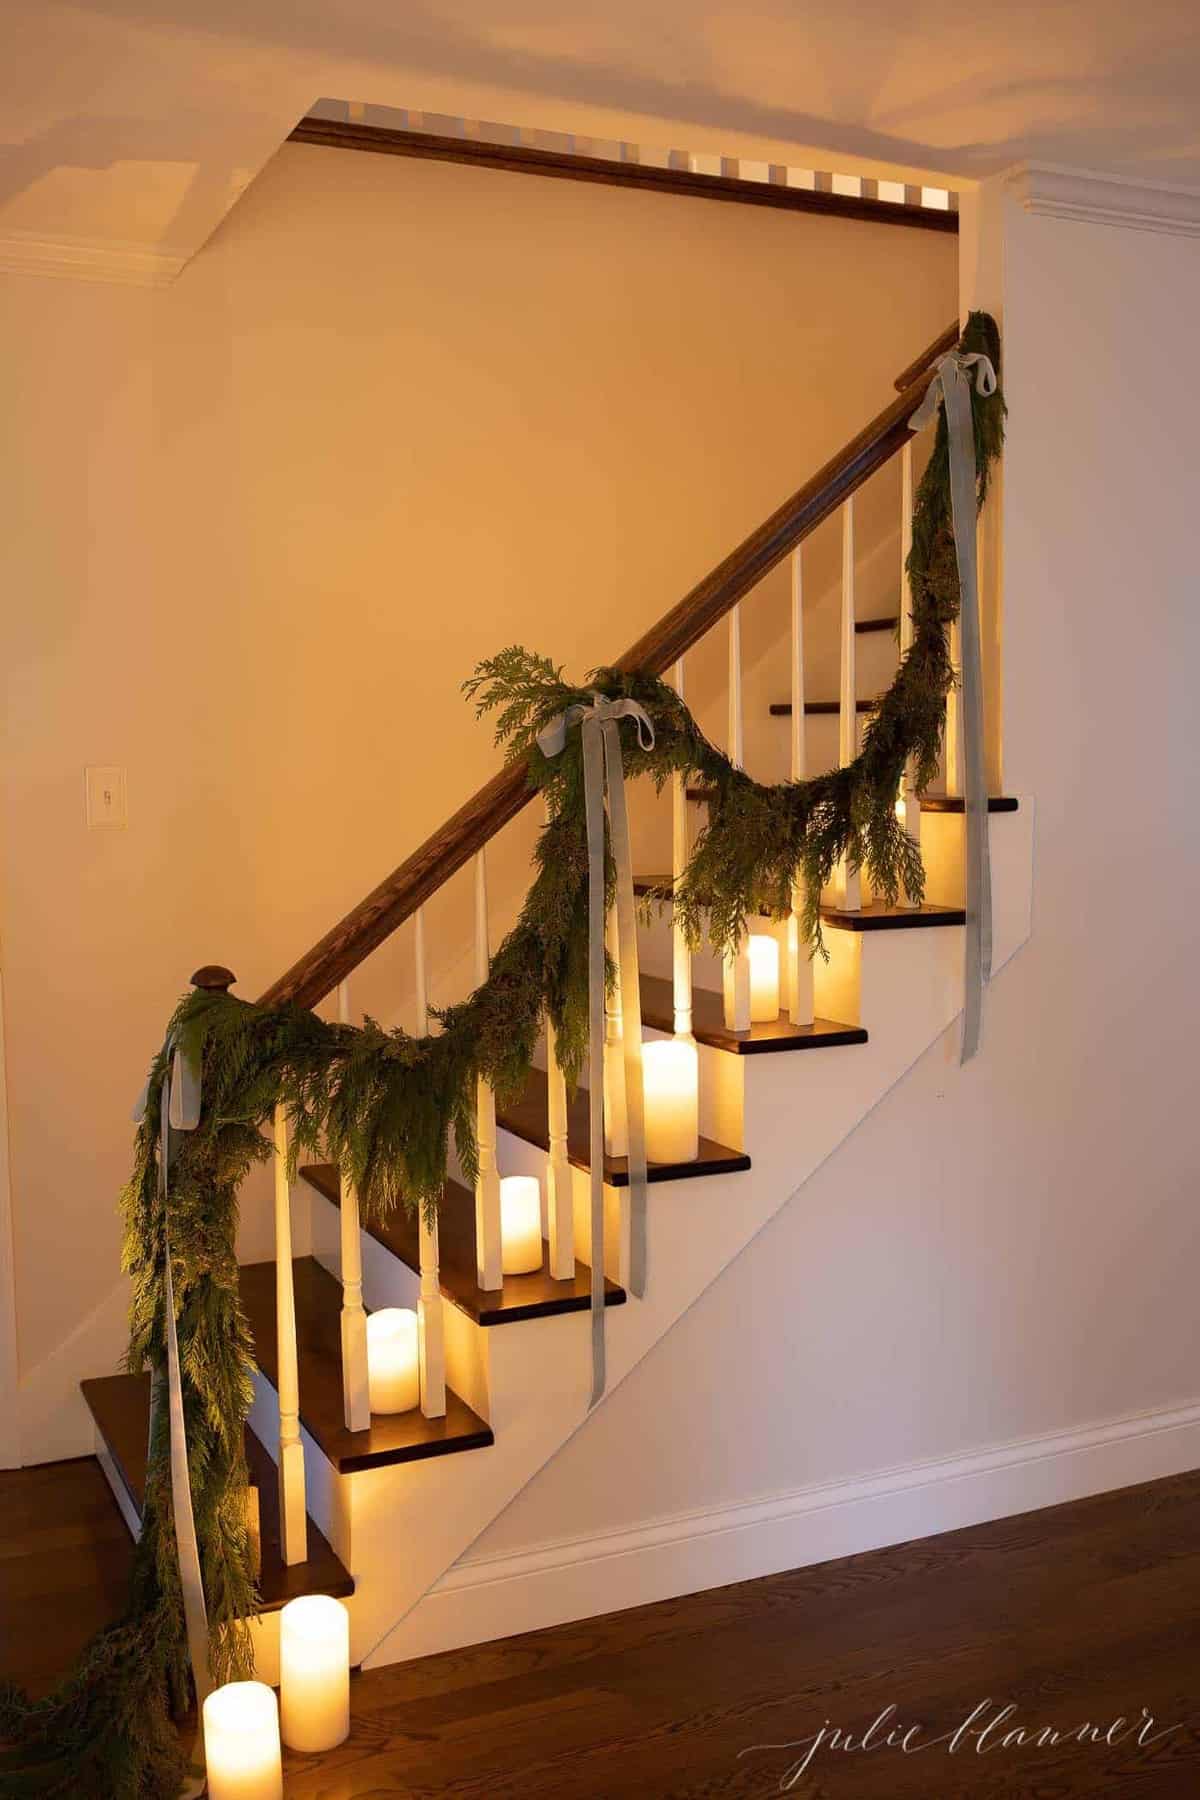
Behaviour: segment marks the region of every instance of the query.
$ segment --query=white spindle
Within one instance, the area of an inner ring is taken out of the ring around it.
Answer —
[[[502,1287],[499,1177],[497,1162],[497,1136],[494,1092],[482,1078],[477,1083],[477,1125],[478,1171],[476,1183],[476,1236],[478,1285],[486,1291]],[[476,979],[480,984],[488,978],[490,960],[485,855],[481,848],[475,858],[475,907]]]
[[[606,918],[606,954],[615,971],[612,987],[605,994],[605,1026],[603,1065],[605,1154],[610,1157],[622,1157],[628,1154],[627,1122],[625,1100],[623,1039],[623,1011],[618,962],[617,922],[615,908],[610,908]]]
[[[901,454],[901,559],[899,625],[899,646],[901,660],[908,653],[913,641],[912,606],[907,564],[912,538],[912,443],[906,443]],[[908,835],[919,845],[921,840],[921,805],[915,782],[915,763],[911,758],[904,771],[898,807],[898,815]],[[911,906],[917,903],[903,890],[899,899],[902,906]]]
[[[550,1274],[557,1280],[573,1279],[575,1271],[572,1177],[568,1154],[567,1131],[567,1098],[565,1078],[558,1059],[555,1028],[548,1015],[546,1021],[549,1154],[547,1178],[547,1206]]]
[[[807,773],[803,625],[802,550],[798,545],[791,557],[791,735],[790,776],[797,781],[805,779]],[[805,897],[802,879],[798,878],[793,886],[791,915],[788,926],[788,971],[789,1017],[794,1025],[812,1024],[814,1014],[814,981],[811,948],[803,938],[801,920]]]
[[[428,1418],[444,1417],[446,1410],[444,1318],[439,1269],[440,1260],[438,1221],[436,1215],[428,1222],[422,1205],[418,1226],[419,1255],[418,1342],[421,1411]],[[429,1029],[428,986],[423,909],[418,908],[414,916],[414,950],[417,1036],[427,1036]]]
[[[735,604],[729,613],[728,742],[730,760],[739,768],[744,767],[744,730],[740,617],[740,604]],[[746,1031],[750,1028],[750,981],[748,951],[744,940],[725,953],[723,975],[725,1024],[729,1030]]]
[[[693,1035],[693,1005],[691,952],[681,924],[676,918],[673,922],[673,998],[675,1035],[691,1039]],[[672,886],[680,884],[686,868],[689,848],[688,811],[685,776],[677,771],[672,777]],[[674,667],[674,684],[680,699],[684,698],[684,663],[681,657]]]
[[[842,512],[843,524],[840,711],[839,716],[839,765],[844,767],[853,761],[857,753],[856,641],[855,632],[855,560],[854,501],[852,496],[844,502]],[[861,910],[861,872],[843,858],[840,872],[841,876],[839,902],[846,910]]]
[[[303,1447],[300,1439],[298,1365],[294,1290],[286,1113],[282,1105],[275,1106],[273,1146],[275,1205],[277,1372],[280,1429],[279,1434],[279,1489],[281,1548],[285,1565],[298,1564],[307,1560],[307,1522]]]
[[[340,1175],[340,1235],[343,1296],[341,1316],[341,1338],[344,1418],[347,1431],[361,1431],[370,1428],[370,1414],[367,1363],[366,1317],[363,1305],[361,1240],[358,1195],[348,1175],[343,1170]],[[345,979],[338,986],[339,1019],[344,1025],[351,1022],[349,983]]]

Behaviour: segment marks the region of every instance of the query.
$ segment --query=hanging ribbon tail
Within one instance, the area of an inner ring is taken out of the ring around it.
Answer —
[[[595,730],[582,730],[582,746],[589,873],[588,915],[589,1025],[589,1137],[592,1389],[588,1408],[594,1407],[604,1393],[606,1378],[604,1271],[604,1155],[603,1078],[605,970],[606,965],[604,937],[605,891],[603,780],[603,745]]]
[[[654,744],[653,722],[640,704],[628,698],[610,700],[593,689],[589,705],[576,702],[544,727],[536,742],[547,759],[562,753],[570,726],[580,723],[588,850],[589,1082],[589,1119],[592,1390],[588,1408],[595,1406],[606,1389],[606,1358],[604,1272],[604,1148],[603,1079],[605,972],[605,789],[616,871],[618,962],[624,1009],[623,1050],[627,1120],[630,1224],[628,1290],[639,1298],[645,1292],[647,1167],[645,1145],[640,999],[631,851],[618,720],[627,717],[635,719],[640,747],[648,751]]]
[[[197,1698],[197,1738],[191,1761],[203,1768],[202,1711],[205,1698],[212,1690],[209,1632],[191,1490],[173,1284],[169,1224],[169,1172],[172,1129],[194,1129],[199,1120],[199,1071],[192,1069],[186,1094],[177,1098],[171,1076],[177,1064],[182,1068],[177,1047],[170,1057],[161,1108],[160,1183],[164,1215],[164,1303],[167,1350],[167,1393],[171,1497],[188,1647]],[[203,1793],[203,1781],[188,1786],[188,1796]],[[192,1123],[176,1125],[174,1119],[190,1118]]]
[[[960,632],[966,832],[966,913],[963,1027],[959,1062],[966,1063],[977,1053],[981,1041],[984,994],[990,978],[992,958],[992,908],[987,787],[984,748],[982,657],[976,546],[977,476],[971,394],[973,370],[975,390],[987,397],[996,391],[995,369],[987,355],[951,353],[940,360],[920,407],[909,422],[914,430],[935,419],[939,403],[944,403],[947,423],[952,519],[960,593]]]

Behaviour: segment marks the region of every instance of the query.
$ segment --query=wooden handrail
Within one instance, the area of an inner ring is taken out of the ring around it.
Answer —
[[[935,361],[954,347],[959,338],[959,326],[957,320],[939,334],[918,358],[908,365],[896,378],[894,384],[897,391],[905,390],[930,369]]]
[[[928,384],[931,358],[958,339],[958,325],[949,328],[923,356],[918,373],[901,394],[672,609],[617,660],[617,669],[662,674],[913,435],[908,423]],[[261,996],[261,1004],[316,1005],[534,797],[522,763],[506,766]]]
[[[307,116],[289,133],[292,142],[455,163],[517,173],[619,186],[653,193],[700,198],[956,234],[959,229],[958,213],[922,205],[785,186],[780,184],[553,150],[392,128],[363,121],[334,120]]]

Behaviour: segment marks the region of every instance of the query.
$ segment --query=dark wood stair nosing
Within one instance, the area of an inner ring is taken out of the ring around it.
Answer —
[[[805,716],[840,716],[841,708],[840,700],[809,700],[804,703]],[[792,716],[792,703],[787,701],[770,703],[769,710],[771,716]],[[858,698],[856,702],[856,712],[861,715],[866,714],[874,710],[877,704],[876,700]]]
[[[510,1106],[497,1105],[497,1123],[502,1129],[548,1153],[549,1146],[545,1072],[534,1069],[523,1097]],[[750,1156],[701,1135],[699,1159],[692,1163],[649,1164],[648,1179],[650,1183],[696,1179],[750,1170]],[[588,1151],[588,1091],[579,1087],[568,1100],[568,1155],[572,1165],[585,1171],[591,1167]],[[604,1157],[604,1182],[612,1187],[628,1186],[627,1158]]]
[[[693,1034],[697,1042],[725,1053],[746,1056],[800,1052],[865,1044],[869,1035],[862,1027],[818,1017],[808,1026],[794,1026],[782,1010],[776,1022],[752,1025],[747,1032],[734,1032],[724,1025],[722,995],[695,985],[693,989]],[[673,984],[665,978],[643,975],[641,979],[642,1023],[650,1028],[667,1033],[674,1031]]]
[[[918,908],[885,907],[877,903],[868,903],[858,910],[849,910],[831,905],[821,907],[821,923],[827,928],[864,932],[948,927],[966,924],[965,909],[924,903]]]
[[[555,1281],[544,1265],[541,1273],[505,1277],[502,1288],[494,1292],[478,1289],[474,1273],[474,1233],[468,1253],[465,1232],[456,1229],[460,1214],[468,1211],[473,1226],[474,1197],[454,1182],[447,1182],[446,1200],[456,1208],[452,1214],[449,1205],[443,1207],[440,1282],[442,1297],[484,1329],[590,1310],[590,1267],[577,1259],[574,1281]],[[385,1221],[371,1221],[362,1228],[414,1275],[419,1274],[419,1250],[415,1223],[398,1214]],[[330,1204],[340,1208],[340,1190],[334,1165],[302,1165],[299,1175]],[[605,1305],[610,1306],[625,1304],[628,1296],[622,1286],[605,1278]]]

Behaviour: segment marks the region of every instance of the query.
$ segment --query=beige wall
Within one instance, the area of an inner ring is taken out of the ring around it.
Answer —
[[[311,148],[284,149],[196,260],[164,294],[15,277],[0,280],[0,323],[11,369],[0,453],[7,514],[2,543],[6,704],[3,921],[19,1335],[27,1460],[84,1447],[74,1380],[113,1365],[122,1337],[115,1196],[129,1160],[129,1108],[172,1001],[197,962],[227,960],[248,995],[262,989],[495,768],[488,727],[473,723],[457,689],[478,658],[514,640],[548,651],[577,672],[619,652],[887,400],[892,375],[954,312],[956,248],[949,237]],[[129,828],[89,832],[83,821],[83,767],[92,762],[129,768]],[[431,917],[436,999],[464,979],[462,882]],[[786,600],[778,582],[747,615],[747,653],[766,695]],[[389,1017],[405,993],[405,943],[378,958],[357,991]],[[523,827],[496,854],[497,913],[512,912],[521,882]],[[828,607],[837,547],[827,532],[812,554],[813,621]],[[886,479],[863,513],[867,546],[895,523]],[[718,652],[696,658],[696,693],[716,721]],[[779,723],[751,757],[783,755]]]
[[[1125,1421],[1149,1443],[1170,1410],[1198,1404],[1195,1272],[1200,1243],[1194,1023],[1200,1004],[1195,925],[1200,912],[1195,677],[1200,658],[1196,578],[1194,430],[1200,387],[1195,361],[1172,357],[1170,378],[1146,378],[1145,346],[1186,344],[1200,303],[1200,242],[1027,215],[1001,185],[986,196],[980,244],[971,239],[964,298],[1003,314],[1010,423],[1004,489],[1006,788],[1037,797],[1033,938],[990,990],[983,1054],[964,1071],[955,1067],[955,1031],[930,1050],[475,1546],[472,1558],[518,1553],[577,1534],[611,1533],[739,1502],[1024,1441],[1034,1462],[1040,1436]],[[750,1552],[740,1574],[761,1573]]]

